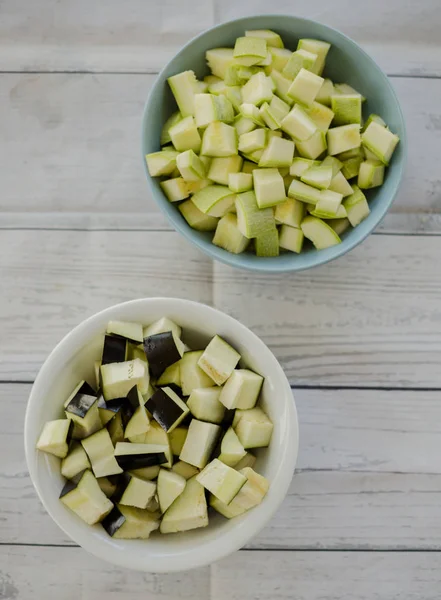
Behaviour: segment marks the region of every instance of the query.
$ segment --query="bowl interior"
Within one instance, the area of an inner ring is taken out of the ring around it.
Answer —
[[[151,299],[124,303],[96,315],[76,328],[57,346],[44,365],[34,385],[26,414],[25,435],[26,452],[31,478],[47,510],[62,529],[76,542],[98,556],[125,567],[142,570],[169,571],[185,569],[208,563],[239,548],[263,526],[277,508],[287,491],[294,469],[298,443],[297,418],[290,388],[282,369],[268,348],[248,329],[230,317],[207,306],[187,301],[170,299]],[[262,505],[242,516],[230,521],[214,513],[208,527],[183,534],[163,536],[154,533],[149,540],[112,540],[100,526],[90,527],[64,506],[57,497],[65,482],[60,473],[60,459],[35,450],[35,445],[44,423],[49,420],[63,417],[63,401],[82,377],[94,382],[93,362],[100,357],[104,330],[109,319],[123,319],[142,322],[147,324],[165,315],[178,322],[184,329],[184,340],[194,349],[201,348],[216,332],[232,343],[242,355],[245,364],[265,376],[261,403],[274,422],[274,434],[269,448],[259,451],[256,469],[271,481],[270,490]]]
[[[301,270],[326,262],[343,254],[365,238],[375,227],[383,217],[393,200],[400,182],[405,161],[406,141],[404,121],[398,101],[391,85],[386,76],[371,58],[354,42],[339,32],[319,23],[287,15],[262,15],[240,19],[223,24],[207,31],[190,42],[170,61],[159,75],[147,101],[144,114],[142,134],[142,145],[144,168],[154,197],[175,228],[211,256],[225,263],[244,268],[267,271]],[[182,71],[192,69],[200,79],[208,73],[205,58],[205,51],[211,48],[234,45],[235,39],[244,34],[245,29],[273,29],[281,35],[286,47],[294,50],[300,37],[318,38],[332,44],[326,63],[325,75],[337,82],[349,83],[364,95],[367,99],[363,106],[363,113],[366,118],[372,112],[382,116],[392,131],[399,135],[400,141],[386,174],[384,185],[367,192],[372,214],[357,227],[346,232],[342,237],[342,244],[318,252],[310,246],[300,254],[286,253],[274,258],[260,258],[250,253],[234,255],[211,244],[212,234],[195,231],[185,221],[175,206],[166,199],[160,187],[158,179],[150,177],[144,161],[144,155],[159,150],[159,142],[162,126],[168,116],[176,110],[176,104],[167,83],[167,77]]]

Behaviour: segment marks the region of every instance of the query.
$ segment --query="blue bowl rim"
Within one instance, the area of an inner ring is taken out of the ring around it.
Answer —
[[[407,162],[407,134],[404,116],[397,95],[386,74],[373,58],[354,40],[339,30],[318,21],[292,15],[272,13],[262,13],[253,15],[249,15],[217,24],[203,31],[188,41],[164,66],[159,72],[146,100],[143,111],[141,135],[141,153],[144,170],[150,190],[157,204],[175,229],[189,241],[211,258],[230,266],[249,271],[270,273],[298,272],[326,264],[344,255],[363,242],[378,226],[383,220],[395,199],[403,179],[403,175]],[[242,255],[230,253],[211,244],[206,244],[197,238],[170,213],[162,205],[156,198],[156,194],[152,184],[152,179],[147,168],[143,146],[144,133],[150,104],[161,81],[161,76],[168,67],[171,61],[185,53],[188,48],[197,40],[203,37],[208,33],[230,24],[245,22],[257,18],[269,18],[294,19],[307,25],[317,25],[334,32],[356,46],[359,51],[371,62],[387,85],[396,104],[398,114],[402,127],[400,142],[402,149],[402,156],[397,183],[387,202],[383,203],[378,218],[367,231],[346,244],[340,244],[333,247],[333,255],[320,258],[321,251],[317,249],[314,253],[317,257],[313,263],[308,265],[296,264],[295,260],[288,265],[277,263],[277,257],[271,258],[263,257],[255,262],[244,265],[241,260]]]

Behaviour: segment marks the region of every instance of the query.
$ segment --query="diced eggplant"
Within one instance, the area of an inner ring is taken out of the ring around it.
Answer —
[[[60,419],[46,422],[36,445],[37,449],[64,459],[67,456],[69,448],[69,442],[73,432],[73,422],[67,419]]]
[[[199,420],[218,424],[222,422],[225,412],[225,407],[219,400],[221,394],[222,388],[215,386],[216,387],[204,388],[197,388],[193,390],[188,400],[187,405],[194,417]]]
[[[165,387],[157,390],[145,405],[147,409],[166,432],[173,431],[190,411],[184,401],[169,387]]]
[[[196,477],[196,480],[220,500],[228,505],[247,481],[247,479],[244,475],[217,459],[213,459]]]
[[[208,514],[204,488],[194,477],[187,481],[185,489],[177,498],[165,513],[162,519],[160,527],[160,532],[164,534],[185,531],[208,526]]]
[[[175,336],[171,330],[167,332],[159,333],[144,338],[144,348],[152,376],[158,378],[162,375],[166,368],[181,359],[183,352],[183,345],[179,338]]]
[[[185,352],[180,362],[180,371],[182,392],[184,396],[189,396],[194,388],[201,388],[212,387],[215,385],[213,380],[198,366],[198,362],[203,353],[202,349],[201,351],[195,351]]]
[[[102,364],[100,360],[94,362],[94,366],[95,382],[96,388],[99,389],[100,387],[100,370],[101,364]]]
[[[78,394],[83,395],[96,396],[95,390],[84,380],[81,380],[77,385],[71,393],[64,403],[64,408],[66,408],[74,397]]]
[[[90,470],[85,470],[81,475],[77,476],[76,480],[71,480],[66,483],[61,492],[60,499],[63,503],[80,517],[84,521],[88,524],[92,525],[100,521],[109,514],[113,507],[113,504],[101,490],[96,478]]]
[[[120,467],[124,470],[132,470],[166,463],[168,459],[166,455],[168,449],[167,446],[152,444],[135,444],[123,442],[117,442],[115,449],[115,457]]]
[[[124,473],[120,478],[117,492],[116,495],[116,501],[120,504],[139,508],[146,509],[156,492],[156,483],[137,477],[131,473]]]
[[[97,481],[100,487],[100,488],[107,497],[110,498],[113,496],[117,488],[118,480],[118,476],[113,476],[109,477],[103,477],[97,478]]]
[[[91,468],[90,462],[84,449],[80,442],[74,442],[68,454],[61,462],[61,474],[67,479],[71,479],[85,470]]]
[[[255,472],[252,468],[247,467],[240,470],[240,473],[246,478],[246,482],[238,493],[229,504],[226,503],[213,496],[210,499],[210,505],[225,517],[230,518],[240,515],[261,503],[269,488],[269,483],[267,479],[261,475]]]
[[[103,348],[102,355],[101,364],[108,364],[120,362],[124,362],[127,360],[128,348],[128,344],[127,339],[119,337],[112,335],[105,335]]]
[[[235,368],[241,357],[239,353],[224,340],[220,336],[216,335],[210,342],[201,356],[198,361],[198,366],[218,385],[223,385]]]
[[[179,474],[187,480],[199,473],[199,469],[190,464],[183,461],[179,461],[174,464],[171,470],[175,473]]]
[[[188,432],[188,427],[178,427],[168,434],[169,439],[172,453],[175,456],[179,456],[181,452],[187,436]]]
[[[230,427],[222,439],[220,452],[218,459],[230,467],[234,467],[246,456],[246,451],[240,441],[232,427]]]
[[[139,478],[149,481],[156,479],[159,473],[160,467],[158,464],[153,466],[130,470],[129,473]]]
[[[115,411],[107,408],[107,405],[101,390],[98,391],[97,400],[98,410],[102,426],[106,426],[109,422],[115,415]]]
[[[82,393],[82,387],[78,392],[70,401],[65,410],[66,417],[74,422],[73,439],[82,439],[91,435],[102,428],[98,405],[98,400],[96,396],[89,393]]]
[[[217,439],[220,433],[221,429],[218,425],[208,423],[193,419],[190,424],[187,436],[179,458],[188,463],[199,468],[205,467],[216,444]]]
[[[101,366],[101,370],[102,390],[106,401],[112,399],[125,397],[135,385],[139,385],[141,393],[144,387],[146,390],[148,386],[148,370],[147,363],[139,359],[134,360],[104,365]]]
[[[148,414],[146,408],[143,406],[138,406],[130,420],[125,428],[124,437],[129,439],[134,436],[142,435],[148,432],[150,428],[150,422]]]
[[[173,461],[173,457],[171,449],[170,442],[168,435],[156,421],[152,420],[150,423],[150,429],[144,434],[130,438],[130,442],[141,444],[150,444],[164,446],[166,449],[167,462],[162,465],[165,467],[171,468]]]
[[[103,429],[84,439],[81,443],[90,461],[95,477],[105,477],[122,473],[122,470],[115,459],[114,454],[114,447],[112,443],[111,438],[107,429]]]
[[[137,385],[134,385],[130,390],[127,395],[127,398],[132,406],[134,410],[145,405],[145,401]]]
[[[240,441],[245,449],[259,447],[265,447],[269,445],[271,439],[273,428],[273,424],[263,410],[258,406],[248,410],[236,410],[235,420],[233,422],[233,426]]]
[[[176,393],[180,394],[182,393],[181,388],[180,363],[180,360],[167,367],[159,378],[156,383],[158,387],[163,387],[167,386],[172,388]]]
[[[263,382],[263,377],[247,369],[235,369],[232,373],[222,389],[219,400],[226,408],[233,409],[246,409],[253,408],[257,401]]]
[[[143,338],[145,338],[157,334],[171,331],[177,338],[181,338],[182,331],[180,326],[170,319],[166,317],[159,318],[159,320],[144,328],[143,333]]]
[[[146,510],[120,504],[115,506],[111,513],[103,520],[102,525],[108,534],[115,539],[148,539],[151,533],[159,528],[159,522],[160,514]]]
[[[158,476],[157,487],[158,498],[161,512],[164,513],[183,492],[186,486],[186,479],[177,473],[161,468]]]
[[[256,457],[252,454],[248,452],[246,452],[245,456],[236,464],[234,468],[237,470],[240,470],[246,467],[250,467],[253,468],[256,462]]]
[[[140,323],[120,321],[110,321],[107,326],[107,330],[106,333],[109,334],[119,336],[128,340],[134,343],[143,343],[143,328]]]

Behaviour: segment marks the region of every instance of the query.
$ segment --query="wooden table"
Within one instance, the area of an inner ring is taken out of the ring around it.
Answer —
[[[57,597],[63,600],[94,599],[295,600],[439,600],[441,593],[441,220],[441,5],[439,0],[371,0],[367,3],[348,0],[271,1],[271,10],[308,16],[341,29],[367,49],[391,77],[408,122],[409,163],[399,196],[386,220],[368,240],[342,259],[305,273],[272,277],[239,272],[210,260],[173,232],[149,196],[140,157],[140,117],[145,99],[159,69],[183,43],[206,27],[241,15],[268,11],[268,1],[204,0],[96,0],[3,0],[0,4],[0,270],[1,280],[0,315],[0,599],[21,600]],[[285,503],[268,527],[243,550],[209,568],[173,575],[142,574],[115,569],[78,549],[54,524],[38,502],[26,470],[22,440],[24,410],[33,379],[54,344],[85,317],[116,302],[153,295],[179,296],[209,303],[241,319],[268,343],[289,375],[299,412],[301,437],[298,470]]]

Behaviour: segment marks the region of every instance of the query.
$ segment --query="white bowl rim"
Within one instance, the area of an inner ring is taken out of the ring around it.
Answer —
[[[153,297],[141,298],[113,305],[88,317],[64,336],[45,360],[33,384],[25,412],[24,435],[25,456],[30,477],[39,498],[47,512],[64,533],[88,552],[101,559],[127,569],[149,572],[176,572],[206,566],[240,549],[265,526],[279,508],[287,493],[294,473],[299,447],[299,430],[296,406],[290,385],[283,370],[275,356],[262,340],[247,327],[226,313],[205,304],[180,298]],[[168,557],[149,555],[148,566],[142,561],[135,562],[131,552],[124,553],[112,552],[110,547],[102,547],[94,540],[94,536],[77,531],[73,521],[67,519],[62,521],[54,515],[46,500],[46,493],[41,487],[34,458],[36,451],[30,440],[29,429],[37,405],[34,400],[40,383],[51,376],[52,364],[59,353],[67,352],[69,347],[79,341],[87,332],[89,325],[97,319],[110,315],[123,307],[128,308],[153,303],[169,301],[202,308],[226,319],[237,328],[247,332],[275,362],[274,365],[283,382],[288,397],[292,400],[286,403],[289,412],[291,433],[288,437],[281,463],[284,466],[277,471],[282,475],[272,482],[272,496],[266,499],[266,513],[257,521],[253,516],[253,511],[246,512],[247,518],[243,522],[249,526],[236,528],[233,535],[220,536],[218,544],[212,541],[205,543],[202,549],[197,548],[177,557]]]

